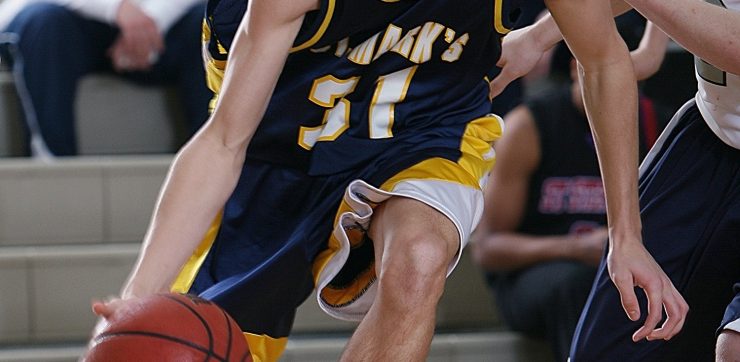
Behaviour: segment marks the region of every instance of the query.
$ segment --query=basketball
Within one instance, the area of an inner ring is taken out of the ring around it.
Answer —
[[[108,324],[91,340],[89,352],[82,360],[90,362],[145,361],[252,361],[246,341],[238,325],[226,312],[210,301],[192,295],[165,293],[140,299],[119,309],[107,320]]]

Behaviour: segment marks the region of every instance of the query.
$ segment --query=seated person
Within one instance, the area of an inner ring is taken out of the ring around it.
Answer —
[[[212,95],[205,85],[205,77],[200,52],[201,27],[205,6],[204,0],[97,0],[4,0],[0,6],[0,31],[17,34],[17,52],[13,54],[6,49],[3,55],[10,63],[22,61],[22,76],[32,108],[32,115],[27,108],[27,123],[33,127],[37,125],[47,149],[55,156],[77,155],[74,105],[78,81],[85,75],[94,72],[114,72],[125,78],[145,84],[170,84],[178,87],[191,134],[207,119],[209,101]]]
[[[532,337],[547,339],[556,361],[566,361],[572,336],[609,236],[606,229],[606,208],[601,178],[593,141],[584,109],[575,62],[563,43],[554,52],[551,65],[551,77],[556,79],[558,73],[564,73],[563,79],[572,80],[538,94],[506,115],[504,136],[495,144],[497,160],[486,189],[485,211],[471,244],[473,260],[486,271],[489,283],[495,294],[497,307],[505,323],[512,329]],[[650,123],[645,120],[654,120],[654,114],[641,107],[641,128]],[[641,150],[647,150],[651,140],[641,139]],[[649,100],[641,96],[641,105],[649,104]],[[654,134],[658,131],[641,133]]]

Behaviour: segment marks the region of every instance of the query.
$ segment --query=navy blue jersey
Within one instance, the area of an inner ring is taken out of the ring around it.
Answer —
[[[501,135],[503,124],[499,118],[486,115],[489,109],[487,77],[499,57],[501,37],[511,28],[508,1],[385,0],[322,0],[320,9],[307,14],[261,122],[249,146],[241,178],[218,219],[179,276],[172,290],[187,291],[217,302],[235,318],[247,335],[251,351],[266,352],[254,360],[275,361],[284,347],[296,309],[316,287],[319,305],[333,317],[356,320],[366,313],[375,297],[375,264],[370,239],[365,235],[373,208],[391,195],[413,198],[444,213],[458,229],[461,250],[483,211],[482,183],[496,158],[490,146]],[[218,94],[233,38],[246,8],[246,0],[209,1],[204,32],[209,86]]]
[[[333,174],[353,168],[377,156],[392,142],[397,145],[407,143],[411,153],[417,145],[423,145],[432,155],[453,159],[459,155],[448,154],[459,147],[443,143],[459,137],[439,137],[441,132],[463,133],[465,124],[486,114],[490,108],[486,76],[493,70],[500,55],[501,38],[511,27],[517,13],[511,1],[458,0],[454,1],[432,0],[368,1],[322,0],[320,10],[308,14],[292,49],[261,124],[251,142],[247,155],[251,158],[301,169],[313,175]],[[209,1],[207,19],[211,40],[207,47],[211,57],[218,61],[225,60],[235,32],[246,8],[246,0]]]

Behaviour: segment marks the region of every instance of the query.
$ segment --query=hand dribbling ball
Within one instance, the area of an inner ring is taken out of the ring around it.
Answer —
[[[107,323],[91,341],[89,350],[83,360],[87,362],[160,361],[211,361],[215,362],[240,361],[252,361],[246,341],[238,325],[226,312],[210,301],[192,295],[165,293],[138,299],[117,310],[107,319]]]

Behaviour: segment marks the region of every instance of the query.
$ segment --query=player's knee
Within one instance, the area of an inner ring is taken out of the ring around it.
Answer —
[[[720,334],[717,342],[716,351],[716,362],[731,362],[740,361],[740,333],[734,331],[726,330]]]
[[[59,30],[60,26],[68,24],[73,15],[69,10],[57,4],[45,2],[32,3],[24,7],[16,16],[14,20],[16,31],[27,30],[31,30],[35,32],[52,33]]]
[[[436,302],[443,292],[449,258],[443,242],[429,235],[404,241],[408,246],[404,250],[393,255],[384,256],[380,274],[380,286],[382,295],[404,304],[410,302],[417,303]]]

